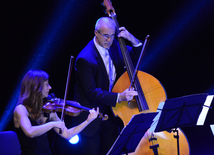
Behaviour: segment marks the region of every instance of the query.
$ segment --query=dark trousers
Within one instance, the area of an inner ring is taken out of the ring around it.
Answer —
[[[105,121],[102,121],[98,131],[92,136],[88,137],[90,136],[81,135],[80,140],[81,146],[81,150],[83,154],[84,155],[106,155],[114,143],[118,136],[120,131],[120,127],[119,129],[121,123],[119,119],[114,117],[111,111],[108,111],[107,113],[109,117],[109,119]]]

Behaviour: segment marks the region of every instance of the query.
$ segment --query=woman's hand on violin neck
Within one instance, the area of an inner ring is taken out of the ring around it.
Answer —
[[[91,110],[89,110],[89,114],[90,113],[88,116],[87,121],[89,123],[93,121],[95,119],[96,119],[99,113],[99,108],[98,106],[96,112],[94,108]]]
[[[134,89],[129,89],[131,90],[127,89],[124,91],[125,92],[119,93],[119,101],[118,99],[119,102],[124,101],[129,101],[133,99],[133,97],[138,95],[137,91],[134,91]]]

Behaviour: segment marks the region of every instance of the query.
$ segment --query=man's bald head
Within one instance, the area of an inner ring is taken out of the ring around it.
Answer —
[[[116,27],[115,22],[109,17],[102,17],[98,19],[95,25],[95,30],[99,30],[105,28],[115,29]]]

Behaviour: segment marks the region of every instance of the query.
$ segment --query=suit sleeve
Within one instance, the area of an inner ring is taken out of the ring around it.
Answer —
[[[102,104],[102,105],[115,106],[116,104],[117,97],[117,93],[109,92],[102,88],[106,85],[108,89],[108,84],[101,78],[100,77],[102,73],[99,72],[103,72],[100,70],[98,65],[83,58],[78,58],[76,61],[75,66],[77,82],[78,87],[81,88],[87,99],[88,100],[92,103],[95,104],[91,106],[96,106]]]

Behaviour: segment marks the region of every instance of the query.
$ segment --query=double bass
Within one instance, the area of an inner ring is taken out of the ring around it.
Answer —
[[[141,71],[138,71],[135,81],[133,86],[138,93],[138,96],[135,97],[135,100],[131,101],[130,103],[126,102],[117,103],[115,107],[112,108],[113,112],[114,112],[115,116],[119,116],[122,120],[125,127],[131,119],[133,115],[140,114],[138,113],[143,113],[156,112],[158,107],[159,103],[166,101],[166,93],[162,85],[156,78],[149,74]],[[161,132],[155,132],[157,133],[147,131],[139,143],[134,153],[130,153],[130,155],[151,155],[155,154],[162,155],[174,155],[178,152],[182,155],[189,155],[189,145],[187,140],[185,136],[182,131],[178,128],[179,142],[179,151],[177,145],[177,139],[173,137],[176,136],[173,132],[169,132],[165,131]],[[131,61],[127,47],[123,38],[118,38],[125,65],[126,65],[127,70],[118,80],[113,87],[112,92],[121,93],[126,89],[130,87],[130,79],[132,79],[135,70]],[[116,25],[116,34],[119,34],[119,26],[116,15],[115,11],[110,0],[104,0],[103,5],[106,7],[106,11],[109,17],[113,19]]]

